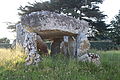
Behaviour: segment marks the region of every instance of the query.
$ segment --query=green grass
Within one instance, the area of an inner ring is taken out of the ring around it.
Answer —
[[[13,63],[9,61],[7,62],[11,65],[1,65],[0,68],[0,80],[120,80],[120,51],[97,51],[93,50],[92,52],[99,53],[101,58],[101,65],[99,66],[95,66],[94,64],[88,63],[79,62],[74,59],[65,57],[64,55],[57,55],[53,57],[47,56],[43,56],[43,61],[38,64],[40,65],[36,66],[33,65],[29,66],[24,66],[24,59],[22,62],[20,58],[20,62],[18,61],[15,63]],[[12,68],[11,66],[12,64]]]

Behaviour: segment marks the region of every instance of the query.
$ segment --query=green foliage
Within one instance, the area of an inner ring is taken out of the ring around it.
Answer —
[[[94,37],[95,39],[99,41],[100,40],[104,40],[108,39],[108,35],[107,37],[109,29],[106,28],[110,26],[111,25],[106,24],[105,21],[97,21],[95,22],[90,23],[92,24],[91,30],[92,28],[92,34],[93,32],[95,36]],[[94,28],[94,26],[95,26],[95,27]],[[97,31],[96,32],[96,30],[97,30]]]
[[[109,34],[109,36],[110,36],[112,41],[118,43],[116,44],[120,44],[120,10],[118,14],[118,15],[115,16],[115,20],[114,18],[111,22],[111,26],[110,30],[111,30]]]
[[[17,23],[7,22],[7,26],[8,24],[7,29],[13,30],[11,31],[14,32],[16,31],[16,25],[21,22],[19,20]]]
[[[9,48],[11,46],[10,41],[8,38],[1,38],[0,41],[0,48]]]
[[[0,48],[10,48],[11,46],[11,44],[7,43],[0,43]]]
[[[101,51],[100,53],[99,51],[101,58],[101,66],[95,66],[94,64],[88,63],[79,62],[74,59],[66,57],[63,55],[58,55],[53,57],[47,56],[49,57],[43,57],[43,61],[37,66],[32,65],[30,66],[24,66],[24,63],[20,64],[16,64],[14,68],[13,66],[13,69],[7,69],[3,66],[4,67],[0,67],[0,80],[120,80],[120,62],[119,64],[120,58],[120,51],[106,51],[108,52]]]
[[[45,2],[40,3],[42,2],[34,2],[33,4],[29,3],[28,3],[29,5],[24,7],[20,6],[19,10],[22,12],[18,14],[21,14],[19,15],[29,14],[29,13],[43,10],[52,11],[59,13],[63,13],[68,15],[71,16],[75,17],[76,18],[86,17],[95,19],[99,19],[100,20],[104,18],[105,17],[99,9],[99,8],[96,4],[102,3],[104,1],[102,0],[50,0],[50,2],[47,1]]]
[[[8,43],[9,45],[10,41],[9,39],[5,37],[6,38],[1,38],[0,41],[0,43]]]
[[[90,45],[91,49],[102,50],[119,50],[120,49],[120,45],[118,45],[112,42],[108,42],[104,41],[105,42],[101,41],[102,42],[98,41],[92,41],[94,42],[90,42],[91,46]]]

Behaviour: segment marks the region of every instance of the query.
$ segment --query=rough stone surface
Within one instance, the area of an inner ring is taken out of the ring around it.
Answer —
[[[27,31],[24,27],[25,26],[23,26],[20,24],[16,26],[17,34],[17,40],[16,38],[17,45],[21,46],[21,48],[22,46],[25,51],[25,54],[26,52],[28,56],[26,60],[26,65],[37,64],[40,60],[40,56],[37,52],[37,48],[36,45],[37,47],[36,42],[36,35],[37,37],[36,33]]]
[[[63,53],[68,56],[75,56],[75,54],[76,42],[74,41],[76,41],[74,37],[69,36],[65,36],[64,39],[64,41],[62,41],[61,46],[61,53]]]
[[[84,55],[86,52],[87,54],[88,49],[89,51],[90,44],[88,40],[86,35],[83,33],[81,33],[76,36],[78,37],[72,37],[74,36],[70,37],[72,36],[67,36],[61,44],[61,52],[65,54],[66,55],[71,55],[77,57]]]
[[[77,35],[76,44],[77,50],[76,54],[77,56],[81,56],[85,54],[89,49],[90,48],[90,44],[85,33],[80,33]]]
[[[26,53],[28,53],[28,56],[26,60],[26,65],[35,64],[37,64],[40,60],[40,56],[37,52],[37,48],[36,45],[37,47],[36,42],[36,33],[32,33],[26,32],[25,37],[25,41],[24,39],[23,46],[24,48]]]
[[[87,53],[79,57],[78,58],[79,61],[87,62],[91,62],[97,65],[100,65],[100,56],[98,54],[92,53]]]
[[[32,12],[31,14],[25,15],[21,18],[21,22],[23,26],[24,25],[31,29],[31,31],[37,32],[40,36],[44,38],[48,38],[52,37],[59,38],[64,36],[68,36],[72,35],[73,36],[78,34],[78,32],[85,33],[89,32],[88,31],[88,29],[89,27],[87,22],[83,20],[79,20],[72,17],[70,17],[63,15],[52,12],[46,11],[40,11],[38,12]]]

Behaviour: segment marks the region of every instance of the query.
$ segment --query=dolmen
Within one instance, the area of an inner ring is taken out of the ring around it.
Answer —
[[[79,20],[72,17],[61,14],[55,13],[56,12],[44,11],[40,11],[36,12],[33,12],[29,14],[23,15],[21,18],[21,19],[20,23],[16,25],[17,38],[16,39],[16,45],[18,45],[22,47],[25,51],[25,53],[27,53],[26,65],[37,64],[41,61],[41,55],[37,52],[40,51],[45,54],[47,55],[48,53],[48,48],[45,42],[46,41],[51,41],[51,51],[50,55],[55,55],[61,53],[65,53],[63,54],[78,58],[79,60],[82,55],[86,54],[89,49],[90,45],[88,39],[87,40],[87,35],[89,27],[88,22],[87,22],[84,20]]]

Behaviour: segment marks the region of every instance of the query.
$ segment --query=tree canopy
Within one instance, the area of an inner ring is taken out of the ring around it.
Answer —
[[[117,42],[115,43],[120,44],[120,9],[119,12],[111,22],[111,26],[109,35],[113,42]]]
[[[1,38],[0,41],[0,43],[10,43],[10,40],[9,39],[5,37],[6,38]]]
[[[65,15],[71,16],[73,17],[81,20],[82,19],[88,21],[90,25],[91,30],[96,33],[93,35],[97,36],[95,35],[99,35],[103,36],[102,35],[101,33],[105,33],[103,32],[106,31],[107,27],[107,25],[106,25],[104,20],[106,15],[104,15],[102,11],[100,11],[98,4],[100,4],[104,1],[102,0],[49,0],[51,1],[41,2],[36,2],[36,1],[33,3],[28,3],[28,5],[24,6],[25,7],[21,6],[19,7],[20,13],[19,11],[19,15],[23,15],[28,14],[32,12],[34,12],[44,10],[50,11],[62,14],[67,14]]]

